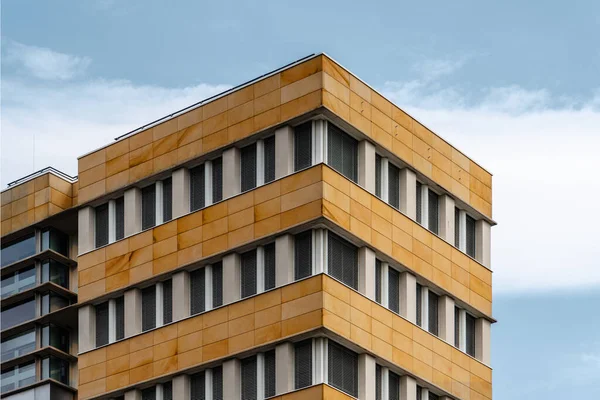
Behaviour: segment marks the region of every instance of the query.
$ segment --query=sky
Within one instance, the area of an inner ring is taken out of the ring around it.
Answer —
[[[131,0],[57,0],[53,1],[7,0],[1,4],[1,185],[49,165],[76,176],[77,157],[112,141],[116,137],[146,123],[312,53],[325,52],[494,174],[493,217],[499,224],[493,228],[494,316],[492,357],[495,399],[531,399],[600,398],[600,250],[596,228],[600,223],[597,202],[600,194],[598,149],[600,145],[600,3],[595,1],[521,1],[485,2],[472,0],[412,2],[286,1],[218,2]]]

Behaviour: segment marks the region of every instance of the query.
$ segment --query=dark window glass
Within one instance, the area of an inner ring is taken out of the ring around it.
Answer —
[[[218,262],[212,265],[212,269],[213,281],[212,286],[213,284],[213,308],[216,307],[221,306],[223,302],[223,275],[222,262]]]
[[[172,382],[170,380],[169,382],[165,382],[163,385],[163,400],[173,400]]]
[[[439,396],[438,396],[431,392],[430,391],[428,396],[429,400],[439,400]]]
[[[328,123],[327,127],[328,147],[328,160],[327,164],[332,167],[352,181],[357,182],[358,161],[358,141],[347,134],[331,123]]]
[[[96,247],[100,247],[108,244],[109,217],[108,204],[104,204],[95,208],[95,243]]]
[[[153,387],[145,389],[143,389],[141,393],[142,395],[142,400],[155,400],[156,398],[156,387],[153,386]]]
[[[116,339],[119,340],[124,338],[125,321],[124,308],[124,295],[116,299],[116,311]]]
[[[376,196],[381,198],[382,194],[382,182],[381,169],[382,157],[378,154],[376,154],[376,158],[375,165],[376,170],[375,183],[376,183],[375,192]]]
[[[69,243],[68,236],[61,232],[54,229],[49,229],[42,232],[42,252],[49,249],[68,257],[69,253]]]
[[[257,290],[257,263],[256,250],[251,250],[241,255],[241,297],[244,298],[256,294]]]
[[[438,304],[439,296],[434,293],[430,290],[428,293],[428,313],[429,321],[428,319],[429,324],[428,328],[429,332],[437,336],[439,332],[438,331]]]
[[[268,290],[274,288],[276,284],[276,270],[275,247],[275,243],[271,243],[264,246],[264,286],[265,290]]]
[[[2,340],[1,347],[1,361],[3,362],[15,358],[34,351],[36,347],[36,338],[35,329],[19,334]]]
[[[54,260],[45,260],[42,265],[42,282],[52,282],[58,285],[68,289],[69,287],[69,267],[66,266]]]
[[[156,196],[155,185],[153,184],[142,189],[142,231],[153,227],[156,225]]]
[[[212,161],[213,191],[213,197],[212,202],[214,203],[218,202],[222,200],[222,172],[223,174],[222,165],[222,158],[220,157]]]
[[[381,274],[382,268],[381,261],[377,259],[376,258],[375,273],[375,286],[376,294],[375,292],[376,302],[377,302],[381,304],[382,300],[381,298],[382,296],[382,291],[381,284],[382,286]]]
[[[50,324],[46,325],[42,328],[42,347],[46,347],[50,346],[59,349],[66,353],[70,353],[69,331],[54,325]]]
[[[205,207],[205,180],[204,163],[190,170],[190,203],[191,211],[195,211]]]
[[[455,207],[455,240],[454,244],[456,248],[460,248],[460,213],[459,209]]]
[[[2,298],[24,291],[33,287],[36,285],[36,275],[35,266],[30,266],[21,270],[4,276],[1,281],[1,292]]]
[[[466,218],[466,253],[470,256],[474,258],[476,249],[475,232],[475,227],[476,223],[475,219],[467,215]]]
[[[295,389],[298,389],[312,385],[312,339],[309,339],[295,344],[294,370],[295,372]]]
[[[416,214],[417,222],[421,224],[422,224],[422,185],[421,183],[417,181],[416,184]]]
[[[400,377],[396,374],[390,371],[389,370],[388,376],[389,398],[391,400],[400,400]]]
[[[419,386],[417,386],[417,400],[425,400],[421,398],[423,397],[422,395],[422,388]]]
[[[400,169],[394,165],[388,162],[388,196],[389,204],[395,208],[399,210],[400,202]]]
[[[1,322],[2,330],[15,326],[24,322],[36,318],[36,312],[35,299],[32,298],[8,307],[1,310]]]
[[[466,313],[466,353],[474,357],[475,357],[475,350],[476,346],[475,341],[475,321],[476,321],[475,317],[468,313]]]
[[[156,290],[155,286],[151,286],[142,290],[142,331],[146,331],[152,329],[156,327]]]
[[[257,400],[257,368],[256,355],[242,360],[241,363],[241,400]]]
[[[388,305],[389,309],[399,314],[400,310],[400,306],[399,304],[400,300],[400,296],[399,285],[400,275],[398,271],[393,268],[389,267],[388,270]]]
[[[294,128],[294,170],[297,171],[312,166],[312,121],[309,121]]]
[[[200,372],[195,374],[190,377],[190,400],[204,400],[206,395],[205,390],[205,371]]]
[[[115,220],[116,236],[116,240],[120,240],[124,238],[124,196],[116,199],[115,202]]]
[[[173,315],[173,311],[172,306],[173,308],[172,295],[172,280],[167,280],[163,282],[163,324],[167,324],[172,322]]]
[[[264,379],[265,397],[275,396],[276,392],[276,374],[275,353],[275,349],[264,353]]]
[[[275,135],[265,139],[264,142],[264,182],[268,183],[275,180]]]
[[[172,178],[168,178],[163,181],[163,222],[166,222],[172,220]]]
[[[217,367],[213,368],[212,372],[213,378],[212,376],[213,384],[213,400],[223,400],[223,375],[222,366]]]
[[[312,275],[312,231],[310,230],[296,235],[295,238],[294,260],[295,280],[301,279]]]
[[[109,338],[109,333],[108,329],[109,321],[109,309],[108,302],[105,302],[95,306],[96,332],[96,347],[99,347],[108,344]]]
[[[460,310],[459,308],[455,306],[454,311],[455,311],[454,318],[455,325],[454,330],[454,344],[456,348],[460,348]]]
[[[355,397],[358,397],[358,357],[356,353],[332,341],[328,341],[328,383],[334,387],[339,389]]]
[[[256,151],[256,143],[254,143],[241,149],[241,191],[243,192],[252,189],[256,187],[256,172],[257,168]]]
[[[357,290],[358,288],[358,250],[355,246],[331,232],[328,232],[328,270],[330,275],[343,282],[349,286]]]
[[[50,291],[42,296],[42,306],[41,310],[43,315],[51,313],[68,306],[70,304],[69,300],[55,293]]]
[[[435,193],[429,189],[428,196],[428,207],[429,217],[428,215],[429,230],[437,234],[438,234],[439,230],[439,196]]]
[[[42,373],[41,375],[42,379],[52,379],[67,385],[69,384],[69,362],[60,358],[56,357],[47,357],[42,360]]]
[[[19,365],[3,371],[2,372],[0,380],[1,387],[0,391],[2,393],[32,384],[36,381],[36,375],[35,361],[31,361],[31,362]]]
[[[2,243],[1,252],[0,254],[1,264],[3,266],[11,264],[19,260],[26,258],[35,254],[36,253],[35,242],[35,236],[36,235],[32,234],[25,237],[20,238],[7,244]]]
[[[416,292],[416,309],[417,307],[416,314],[417,324],[418,326],[422,326],[422,287],[421,285],[417,283]]]
[[[381,379],[382,381],[382,375],[381,366],[377,364],[376,365],[376,400],[382,400],[382,384]]]
[[[200,313],[205,311],[205,269],[201,268],[190,273],[191,303],[191,313],[192,315]]]

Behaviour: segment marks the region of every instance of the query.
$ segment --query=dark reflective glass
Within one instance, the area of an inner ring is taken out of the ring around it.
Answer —
[[[30,266],[26,268],[15,272],[5,276],[1,281],[1,297],[3,298],[26,290],[34,287],[36,283],[35,268],[34,266]]]
[[[42,379],[52,379],[67,385],[69,384],[69,363],[65,360],[55,357],[47,357],[42,360]]]
[[[63,233],[53,229],[47,229],[42,234],[42,251],[50,249],[55,251],[58,253],[68,257],[68,236]]]
[[[19,260],[26,258],[35,254],[36,253],[35,244],[35,234],[28,235],[30,236],[20,238],[12,242],[6,244],[2,244],[0,255],[1,262],[1,266],[9,265]]]
[[[56,348],[65,352],[69,354],[69,331],[54,325],[50,324],[46,325],[42,328],[42,347],[46,347],[50,346]]]
[[[2,393],[35,383],[35,362],[33,361],[28,363],[19,365],[2,372],[0,382],[1,380],[1,388],[0,390]]]
[[[42,282],[52,282],[58,285],[68,289],[69,287],[69,268],[66,266],[54,260],[45,260],[42,265]]]
[[[8,338],[2,341],[1,346],[1,358],[2,362],[6,361],[11,359],[28,353],[35,350],[35,330],[33,329],[31,330]]]
[[[35,298],[30,299],[22,302],[2,310],[1,315],[1,324],[2,330],[6,329],[24,322],[35,318],[36,315],[35,310]]]
[[[48,292],[42,296],[42,316],[53,312],[68,306],[69,304],[69,300],[53,292]]]

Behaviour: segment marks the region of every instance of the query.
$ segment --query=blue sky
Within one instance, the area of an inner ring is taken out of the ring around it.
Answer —
[[[600,398],[600,274],[597,200],[600,195],[598,148],[600,144],[600,3],[592,1],[547,1],[361,2],[209,2],[116,0],[58,1],[7,0],[2,2],[2,125],[0,175],[2,185],[48,164],[76,175],[76,157],[107,143],[119,135],[166,114],[314,52],[325,52],[494,173],[494,218],[500,223],[493,231],[494,315],[499,321],[493,329],[494,399],[529,399]]]

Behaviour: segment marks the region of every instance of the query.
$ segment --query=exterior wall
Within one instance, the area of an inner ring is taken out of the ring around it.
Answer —
[[[1,235],[3,236],[41,221],[46,218],[76,205],[78,201],[78,182],[72,183],[64,180],[51,173],[43,175],[7,190],[1,193]]]
[[[437,182],[442,187],[491,219],[491,175],[441,138],[368,87],[328,57],[321,55],[248,86],[175,118],[162,123],[79,159],[79,183],[81,188],[80,203],[84,203],[224,146],[318,108],[324,106],[421,173]]]

